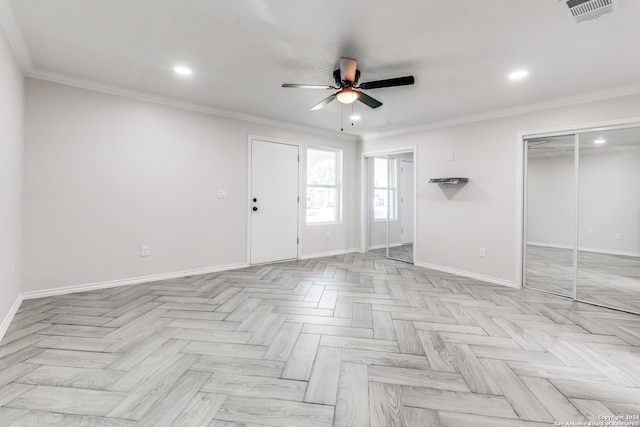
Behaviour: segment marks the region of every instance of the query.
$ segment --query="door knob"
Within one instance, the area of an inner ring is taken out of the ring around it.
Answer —
[[[259,210],[258,209],[258,208],[254,206],[252,209],[254,212]]]

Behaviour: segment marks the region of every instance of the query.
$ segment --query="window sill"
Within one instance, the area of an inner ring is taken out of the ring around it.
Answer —
[[[309,226],[324,225],[340,225],[343,223],[340,221],[332,221],[328,222],[305,222],[305,225]]]

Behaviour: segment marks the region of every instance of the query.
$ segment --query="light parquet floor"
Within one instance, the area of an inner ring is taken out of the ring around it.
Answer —
[[[9,426],[381,426],[458,426],[527,427],[552,425],[556,421],[598,421],[598,416],[640,415],[640,316],[607,310],[535,292],[490,285],[373,256],[348,255],[253,267],[246,269],[25,301],[0,346],[0,426]]]

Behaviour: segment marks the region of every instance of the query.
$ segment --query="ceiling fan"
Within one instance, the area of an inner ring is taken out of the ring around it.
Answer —
[[[335,82],[335,86],[327,85],[289,84],[283,84],[282,87],[287,88],[322,89],[331,89],[339,91],[324,99],[310,109],[313,110],[318,110],[336,99],[343,104],[351,104],[356,101],[360,101],[371,108],[377,108],[384,104],[359,90],[365,90],[382,88],[414,84],[414,76],[408,76],[374,81],[363,83],[359,83],[360,72],[357,68],[357,60],[350,58],[340,58],[340,68],[333,72],[333,77]]]

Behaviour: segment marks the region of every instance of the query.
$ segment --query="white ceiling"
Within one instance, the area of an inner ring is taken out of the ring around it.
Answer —
[[[280,88],[282,83],[333,84],[332,74],[341,56],[358,58],[362,82],[414,74],[416,85],[372,90],[366,92],[385,104],[375,111],[358,102],[354,108],[363,118],[354,127],[345,122],[345,132],[361,135],[387,134],[439,123],[459,121],[587,99],[640,92],[640,0],[620,0],[621,9],[596,20],[573,25],[563,13],[557,0],[394,0],[327,0],[321,1],[275,0],[214,1],[202,0],[10,0],[17,26],[5,25],[14,43],[22,36],[27,47],[20,52],[27,75],[134,94],[167,98],[234,116],[258,118],[339,132],[341,104],[334,102],[317,112],[308,109],[328,95],[329,91]],[[516,68],[528,68],[530,77],[520,82],[509,81],[507,75]],[[192,66],[194,73],[190,78],[178,77],[171,70],[177,63]]]

